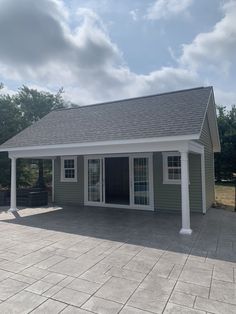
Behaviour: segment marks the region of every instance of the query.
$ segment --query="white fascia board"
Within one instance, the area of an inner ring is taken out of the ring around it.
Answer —
[[[200,137],[201,135],[204,127],[205,119],[206,119],[209,106],[210,102],[213,92],[213,90],[211,89],[208,99],[204,115],[202,122],[200,133]]]
[[[218,126],[217,121],[217,115],[215,101],[213,89],[212,89],[209,96],[207,104],[206,109],[202,123],[200,134],[200,136],[201,136],[204,125],[205,119],[208,118],[209,120],[209,126],[212,139],[213,151],[214,152],[220,152],[221,150],[221,146],[220,142]],[[211,97],[213,103],[211,107]],[[208,112],[211,110],[211,113]]]
[[[134,139],[122,140],[102,141],[90,142],[80,143],[64,144],[46,145],[36,146],[38,145],[32,146],[17,147],[9,148],[0,148],[0,152],[5,152],[3,151],[11,152],[15,151],[34,150],[49,149],[56,148],[54,149],[63,148],[69,148],[88,147],[95,146],[112,145],[142,143],[157,143],[175,141],[182,141],[199,139],[200,138],[200,134],[193,134],[189,135],[173,136],[164,137],[146,138]]]
[[[215,101],[214,92],[212,93],[213,101],[214,105],[212,106],[213,108],[214,114],[213,116],[214,120],[214,124],[216,128],[216,143],[213,148],[213,151],[216,152],[221,152],[221,146],[219,132],[218,124],[217,119],[217,114]]]
[[[49,156],[61,156],[82,155],[107,154],[111,154],[146,152],[171,151],[188,151],[188,141],[178,141],[174,141],[164,142],[149,142],[137,143],[117,144],[89,146],[88,145],[75,147],[68,147],[54,148],[27,150],[9,151],[9,157],[24,158],[40,157]]]

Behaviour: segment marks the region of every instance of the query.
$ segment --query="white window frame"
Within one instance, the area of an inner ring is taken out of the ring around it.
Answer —
[[[171,157],[176,156],[181,157],[181,154],[178,152],[164,152],[162,153],[163,165],[163,184],[181,184],[181,179],[169,179],[168,174],[168,157]],[[181,167],[180,168],[181,170]]]
[[[62,156],[61,159],[61,182],[77,182],[77,156]],[[74,160],[74,168],[73,168],[75,173],[75,177],[73,178],[66,178],[65,175],[64,161],[67,160]]]

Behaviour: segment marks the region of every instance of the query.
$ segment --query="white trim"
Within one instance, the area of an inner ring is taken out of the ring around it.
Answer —
[[[130,172],[131,188],[131,192],[130,194],[132,198],[130,203],[133,209],[139,209],[144,210],[142,209],[149,210],[154,210],[154,194],[153,175],[153,153],[140,153],[136,154],[130,155],[131,165]],[[139,205],[134,203],[134,181],[133,176],[134,178],[133,170],[134,172],[133,163],[134,158],[141,158],[139,157],[144,157],[148,158],[149,172],[149,205]]]
[[[52,203],[56,202],[55,201],[55,159],[52,159]]]
[[[201,178],[202,194],[202,206],[203,214],[207,213],[206,212],[206,189],[205,168],[205,155],[204,150],[201,155]],[[213,159],[214,161],[214,158]]]
[[[103,199],[104,201],[103,194],[103,190],[102,186],[103,184],[102,179],[103,163],[103,158],[100,156],[96,156],[92,155],[94,156],[84,156],[84,205],[93,206],[103,206]],[[100,163],[100,202],[93,202],[88,200],[88,160],[91,159],[99,159]]]
[[[94,146],[79,147],[69,148],[58,148],[37,150],[19,151],[9,152],[9,157],[24,158],[28,158],[48,156],[58,156],[93,155],[105,155],[109,154],[130,153],[148,152],[177,151],[184,150],[188,149],[188,141],[173,141],[171,142],[150,142],[123,144],[112,145]]]
[[[77,156],[61,156],[60,160],[61,166],[61,174],[60,179],[61,177],[61,182],[77,182]],[[64,161],[66,160],[74,160],[74,166],[73,170],[74,168],[75,177],[73,178],[65,178],[65,174]]]
[[[206,118],[208,118],[210,135],[211,137],[213,149],[214,152],[220,152],[221,150],[221,146],[220,142],[218,126],[217,121],[217,115],[215,102],[213,88],[211,88],[211,91],[208,100],[201,127],[200,132],[200,139],[204,126],[204,125]],[[211,102],[211,97],[212,99],[212,106],[210,106]],[[211,112],[212,113],[209,113],[210,109],[212,109]]]
[[[191,134],[191,135],[169,136],[162,137],[144,138],[137,139],[119,140],[104,141],[88,142],[81,143],[65,144],[46,145],[17,147],[7,148],[0,148],[0,151],[6,151],[10,152],[17,151],[37,150],[52,149],[71,148],[86,147],[95,146],[112,145],[116,145],[146,143],[159,143],[173,141],[183,141],[199,139],[200,135],[201,134]]]
[[[180,156],[180,153],[178,152],[162,152],[163,168],[163,184],[181,184],[181,179],[176,180],[174,179],[169,179],[168,176],[168,165],[167,161],[168,157],[173,156]],[[180,168],[181,170],[181,167]]]
[[[144,210],[149,210],[154,211],[154,195],[153,188],[154,190],[153,183],[153,153],[139,153],[131,154],[123,153],[121,154],[117,154],[95,155],[90,155],[84,156],[84,205],[93,206],[105,207],[118,208],[126,208]],[[105,171],[104,162],[105,158],[109,158],[110,157],[129,157],[129,168],[130,204],[128,205],[115,204],[105,203]],[[137,158],[140,157],[149,157],[149,179],[150,189],[149,193],[150,203],[149,205],[138,205],[134,204],[133,183],[133,158]],[[100,196],[101,202],[94,202],[88,201],[88,159],[99,159],[101,163],[100,171],[104,176],[100,175],[101,185]],[[103,182],[102,180],[101,176],[103,178]]]
[[[214,122],[216,129],[217,145],[213,147],[213,151],[216,152],[220,152],[221,150],[221,146],[219,132],[217,118],[217,114],[215,101],[214,92],[212,92],[212,95],[214,103],[213,107],[214,115],[213,114],[214,118]],[[210,120],[209,123],[210,125]]]
[[[151,210],[154,210],[154,189],[153,172],[153,153],[151,153],[149,157],[149,164],[150,170],[149,168],[149,173],[150,193],[149,195],[150,199],[150,204]]]

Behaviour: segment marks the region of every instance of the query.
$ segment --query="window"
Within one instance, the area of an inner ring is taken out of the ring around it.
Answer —
[[[77,182],[77,157],[61,157],[61,181],[64,182]]]
[[[181,157],[179,153],[163,153],[163,183],[166,184],[180,184],[181,182]]]

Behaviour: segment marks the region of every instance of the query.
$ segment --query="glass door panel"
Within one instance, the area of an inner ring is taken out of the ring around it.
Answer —
[[[91,202],[101,202],[102,200],[102,177],[101,179],[102,171],[102,166],[101,159],[88,159],[88,201]]]
[[[129,157],[113,157],[107,158],[106,156],[104,165],[105,171],[105,202],[109,204],[128,205],[130,204],[130,189],[129,166]]]
[[[134,192],[133,190],[134,196],[134,203],[135,205],[146,206],[150,205],[150,200],[149,193],[150,189],[149,174],[149,158],[147,157],[134,157],[133,160],[133,186]]]

